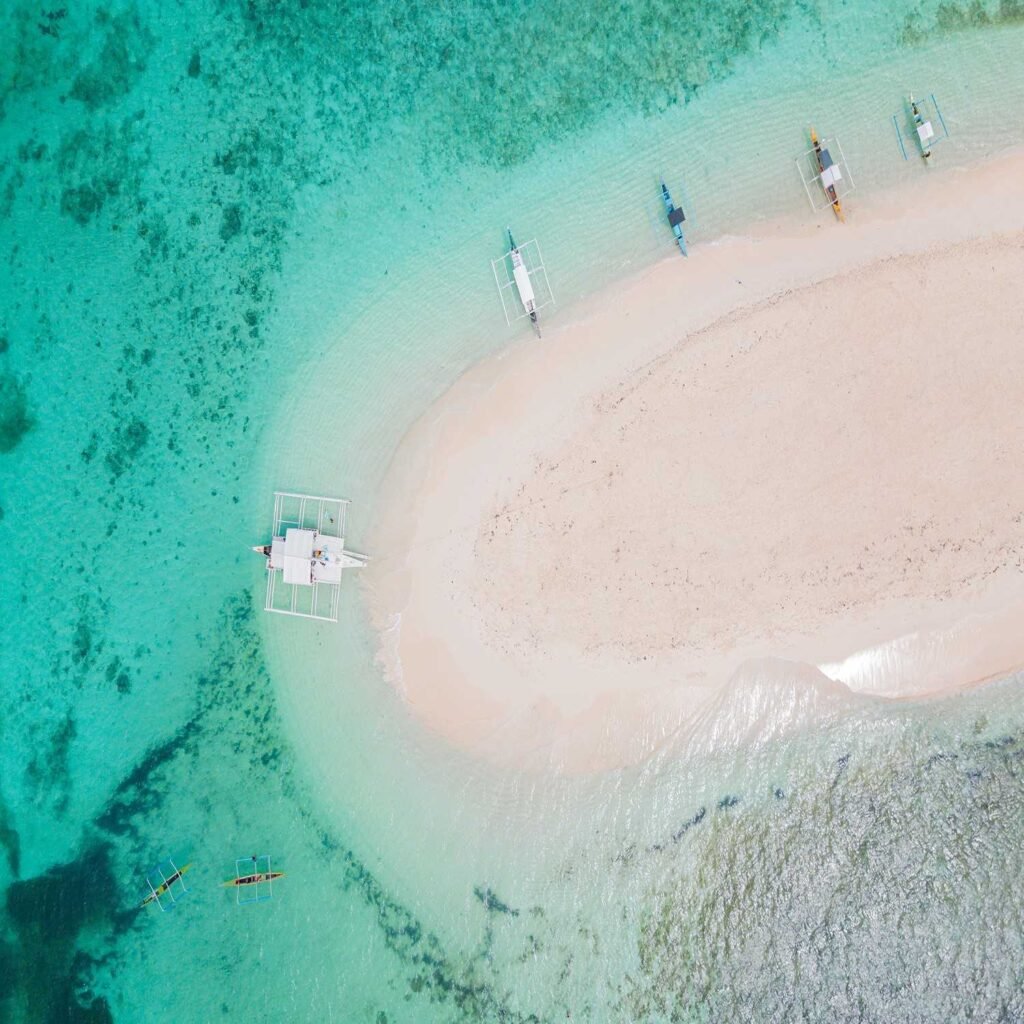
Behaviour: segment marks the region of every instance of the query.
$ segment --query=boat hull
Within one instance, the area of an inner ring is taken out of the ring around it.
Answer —
[[[542,337],[541,332],[535,297],[529,272],[523,261],[522,256],[515,242],[510,227],[507,231],[513,270],[513,277],[520,299],[538,338]]]
[[[908,99],[919,152],[923,159],[927,161],[931,155],[931,149],[928,139],[930,135],[926,138],[925,131],[930,131],[930,126],[926,121],[912,94]]]
[[[845,215],[843,211],[841,202],[834,185],[824,186],[825,193],[838,221],[845,222]],[[813,128],[809,131],[820,175],[825,173],[826,166],[822,156],[822,147],[816,133]]]
[[[267,883],[284,877],[285,872],[262,872],[243,876],[224,882],[222,887],[239,887],[243,886]]]
[[[662,196],[669,222],[681,253],[684,257],[688,256],[688,252],[684,234],[680,224],[673,222],[673,216],[677,209],[674,204],[666,185],[662,182]]]

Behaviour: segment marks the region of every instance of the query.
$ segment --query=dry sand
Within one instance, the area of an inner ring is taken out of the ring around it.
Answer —
[[[1024,188],[1024,154],[968,171],[931,176],[910,210],[900,195],[850,205],[850,224],[770,225],[758,236],[693,247],[691,259],[671,258],[598,300],[575,324],[556,312],[542,342],[524,341],[468,372],[423,416],[401,445],[386,482],[373,550],[379,554],[364,580],[387,671],[414,713],[457,745],[506,763],[586,771],[636,762],[704,715],[737,671],[761,679],[769,657],[795,660],[789,676],[838,692],[840,683],[878,697],[906,697],[969,685],[1024,665]]]

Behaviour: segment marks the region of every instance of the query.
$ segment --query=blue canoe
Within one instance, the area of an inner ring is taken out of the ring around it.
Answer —
[[[663,181],[661,184],[662,196],[665,204],[668,220],[683,256],[688,256],[685,238],[683,232],[682,225],[686,219],[683,210],[675,206],[666,185]]]

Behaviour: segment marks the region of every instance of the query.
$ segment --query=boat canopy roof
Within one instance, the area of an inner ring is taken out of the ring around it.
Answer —
[[[827,188],[835,185],[842,180],[843,176],[839,167],[833,164],[829,166],[822,172],[820,176],[823,187]]]
[[[285,583],[309,586],[313,584],[311,568],[315,532],[311,530],[292,528],[287,530],[284,540],[282,566]]]
[[[683,223],[686,220],[684,211],[680,207],[675,207],[669,215],[668,219],[670,226],[674,227]]]
[[[283,536],[273,538],[268,567],[272,570],[282,570],[284,583],[308,587],[316,583],[340,584],[343,567],[359,567],[365,563],[365,558],[354,553],[345,551],[341,538],[321,534],[317,531],[290,527]]]

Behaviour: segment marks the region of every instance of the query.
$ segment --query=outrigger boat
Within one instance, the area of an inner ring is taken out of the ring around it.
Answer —
[[[684,212],[681,208],[675,206],[669,191],[663,180],[661,186],[662,195],[666,210],[668,222],[672,229],[683,257],[688,256],[687,248],[682,226],[686,219]]]
[[[175,870],[155,887],[152,887],[150,892],[145,896],[139,907],[144,907],[155,901],[169,892],[174,882],[181,880],[183,875],[192,867],[190,862],[181,868]]]
[[[538,338],[541,337],[539,311],[554,301],[539,245],[535,238],[523,244],[517,244],[510,229],[506,228],[509,249],[501,258],[490,261],[507,323],[511,326],[517,320],[528,317]]]
[[[179,869],[171,859],[161,863],[147,875],[147,883],[149,891],[140,903],[140,909],[154,903],[163,911],[167,909],[164,905],[163,898],[167,899],[172,906],[176,903],[174,884],[178,886],[178,898],[187,894],[189,890],[184,885],[183,877],[193,864],[188,863]]]
[[[912,94],[910,94],[908,100],[923,159],[928,159],[932,155],[928,144],[934,135],[931,125],[923,116]]]
[[[236,877],[223,882],[223,887],[235,889],[237,905],[263,902],[273,898],[273,882],[284,877],[283,872],[273,870],[270,855],[255,855],[236,860]]]
[[[528,270],[524,263],[521,253],[515,242],[510,228],[507,228],[510,250],[509,256],[512,264],[514,281],[522,304],[528,315],[538,338],[542,337],[541,332],[535,295]]]
[[[267,579],[265,609],[270,612],[338,622],[341,580],[344,572],[366,566],[367,556],[345,548],[345,524],[348,500],[288,492],[276,492],[270,544],[253,545],[252,550],[266,558]]]
[[[901,130],[900,120],[895,113],[892,118],[903,158],[907,161],[908,157],[903,135],[908,137],[912,134],[922,158],[928,161],[935,145],[949,137],[948,130],[934,94],[930,95],[929,100],[917,100],[911,93],[907,99],[904,111],[904,127],[912,131]],[[936,120],[942,134],[936,132]]]
[[[845,222],[845,217],[836,187],[837,183],[842,179],[842,175],[832,158],[827,148],[822,145],[813,127],[810,130],[810,137],[818,168],[822,187],[837,218],[841,222]]]

